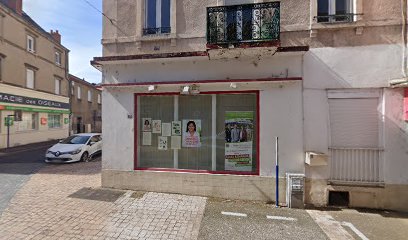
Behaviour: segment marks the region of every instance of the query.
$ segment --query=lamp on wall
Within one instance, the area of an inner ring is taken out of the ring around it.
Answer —
[[[199,86],[194,84],[193,85],[189,85],[181,86],[180,89],[180,94],[185,95],[195,95],[200,93]]]
[[[148,91],[151,92],[153,92],[157,87],[154,85],[149,85],[148,87]]]
[[[190,94],[190,86],[186,85],[187,86],[181,86],[180,93],[184,95],[186,95]]]

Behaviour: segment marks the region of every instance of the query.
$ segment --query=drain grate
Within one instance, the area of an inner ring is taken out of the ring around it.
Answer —
[[[76,192],[68,196],[68,197],[73,198],[77,198],[82,199],[99,201],[114,202],[124,194],[126,192],[117,190],[105,189],[82,188]]]

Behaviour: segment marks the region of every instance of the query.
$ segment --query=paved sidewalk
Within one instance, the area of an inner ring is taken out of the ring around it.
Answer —
[[[155,193],[135,193],[131,191],[119,192],[119,197],[115,202],[105,196],[107,190],[100,190],[100,162],[83,163],[60,165],[49,165],[38,172],[18,191],[3,214],[0,219],[0,239],[196,239],[197,237],[207,198],[181,195]],[[112,191],[112,195],[117,195],[118,191]]]

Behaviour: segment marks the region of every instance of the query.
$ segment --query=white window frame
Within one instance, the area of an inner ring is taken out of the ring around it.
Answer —
[[[348,5],[348,13],[352,14],[356,12],[357,5],[360,0],[346,0],[346,2]],[[336,16],[336,0],[325,0],[328,1],[328,15],[331,15]],[[325,23],[342,22],[346,22],[344,21],[338,20],[337,21],[335,17],[328,17],[328,20],[326,21],[319,21],[317,22]],[[317,0],[316,9],[317,17],[321,17],[318,13],[319,4],[319,0]],[[355,16],[354,18],[353,16],[352,21],[356,21],[357,20]]]
[[[156,9],[155,13],[156,17],[156,24],[155,28],[157,28],[161,29],[161,20],[162,11],[161,13],[162,0],[156,0]],[[149,0],[144,0],[145,7],[144,16],[144,28],[148,28],[148,4]],[[170,25],[170,32],[168,33],[164,33],[158,32],[158,34],[167,34],[171,33],[172,23],[172,13],[171,15],[173,2],[172,0],[170,2],[170,10],[169,8],[170,13],[170,17],[169,21]],[[149,35],[151,34],[146,34]]]
[[[61,79],[57,78],[54,79],[55,85],[55,94],[60,95],[61,95]]]
[[[34,37],[31,35],[27,34],[27,51],[33,53],[35,53],[35,37]],[[30,43],[31,40],[31,45]]]
[[[4,58],[2,54],[0,52],[0,82],[2,79],[3,69],[3,65],[2,67],[4,59]]]
[[[62,122],[63,120],[62,114],[48,114],[48,128],[51,129],[58,129],[62,128],[63,124]],[[59,122],[58,126],[54,125],[55,123],[55,121],[54,117],[55,117],[58,116],[59,118]],[[51,123],[50,119],[53,118],[52,120],[52,124],[53,124],[51,127],[50,124]]]
[[[61,66],[61,62],[62,58],[61,59],[62,53],[59,51],[55,51],[55,64],[59,66]]]
[[[98,99],[97,100],[98,104],[101,104],[101,94],[99,93],[98,95]]]
[[[88,102],[92,102],[92,93],[89,89],[87,93]]]
[[[35,72],[34,70],[30,68],[26,68],[26,87],[32,89],[36,88],[35,87]],[[29,79],[30,75],[32,76],[32,79]]]
[[[77,99],[79,99],[80,101],[81,97],[81,88],[79,85],[77,88]]]

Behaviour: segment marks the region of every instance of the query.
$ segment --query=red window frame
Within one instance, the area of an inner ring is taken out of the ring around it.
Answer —
[[[259,90],[251,90],[249,91],[220,91],[204,92],[200,92],[200,95],[209,94],[236,94],[255,93],[256,97],[256,156],[256,161],[257,167],[255,172],[225,171],[194,170],[188,169],[162,168],[138,168],[137,165],[138,160],[137,157],[138,153],[137,151],[139,127],[137,123],[139,117],[137,113],[138,113],[137,104],[138,104],[137,97],[142,96],[167,95],[169,96],[182,95],[178,92],[149,93],[135,93],[134,96],[134,152],[134,171],[151,171],[174,172],[199,173],[210,174],[240,175],[249,175],[260,176],[260,146],[259,142],[260,136],[260,132],[259,128],[260,124],[260,107]]]

